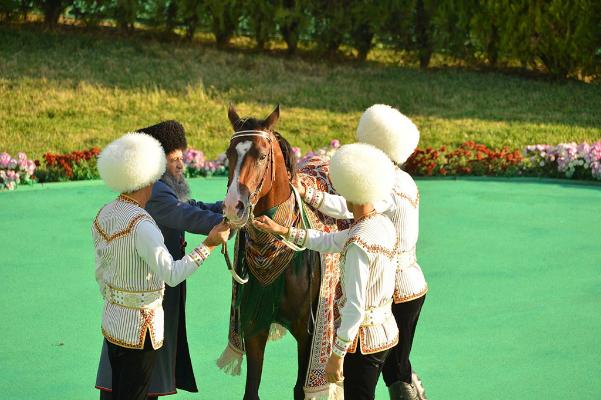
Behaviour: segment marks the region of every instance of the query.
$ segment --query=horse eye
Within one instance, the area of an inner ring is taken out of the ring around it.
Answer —
[[[264,161],[267,157],[267,155],[265,154],[261,154],[259,158],[259,161]]]

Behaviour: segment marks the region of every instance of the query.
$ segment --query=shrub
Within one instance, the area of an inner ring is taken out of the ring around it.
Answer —
[[[351,26],[349,34],[350,38],[350,43],[358,52],[358,59],[362,61],[366,59],[369,52],[372,48],[375,36],[382,31],[383,24],[389,10],[386,6],[386,2],[375,0],[355,0],[351,2],[349,16],[351,20]]]
[[[97,157],[100,152],[99,148],[93,148],[88,150],[71,152],[66,154],[58,154],[48,153],[44,154],[45,167],[38,170],[37,177],[39,182],[50,182],[74,180],[79,180],[98,179],[99,175],[96,167]]]
[[[276,31],[276,27],[274,23],[278,9],[278,5],[276,0],[261,0],[253,2],[246,2],[244,10],[244,15],[248,18],[251,31],[257,43],[257,49],[264,49],[267,42],[273,35]]]
[[[186,32],[185,36],[187,40],[192,40],[194,34],[201,23],[208,17],[204,5],[203,0],[178,0],[178,5],[177,9],[179,17],[183,24]]]
[[[503,4],[508,12],[505,19],[505,25],[502,36],[510,56],[520,59],[523,64],[536,65],[540,60],[550,74],[560,77],[594,72],[600,62],[601,36],[601,4],[596,0],[552,0],[544,2],[539,1],[535,2],[524,0],[503,0]]]
[[[75,0],[69,12],[73,17],[81,21],[88,27],[96,26],[103,20],[111,16],[112,11],[111,8],[111,4],[105,1],[99,0]]]
[[[221,48],[227,46],[227,45],[238,27],[239,21],[241,14],[241,0],[204,0],[205,6],[209,14],[211,22],[211,29],[216,39],[217,46]]]
[[[279,28],[280,33],[286,43],[288,55],[292,55],[296,52],[301,35],[308,25],[309,19],[308,15],[305,11],[306,3],[310,0],[280,0],[279,4],[276,11],[275,20]]]
[[[341,0],[327,0],[323,1],[314,1],[311,7],[311,11],[314,18],[315,27],[314,38],[319,48],[330,56],[333,56],[344,41],[346,36],[351,28],[351,20],[348,16],[347,8],[349,1]]]
[[[67,8],[73,4],[73,0],[34,0],[34,6],[43,11],[44,17],[44,23],[49,26],[54,26],[57,24],[60,17]]]

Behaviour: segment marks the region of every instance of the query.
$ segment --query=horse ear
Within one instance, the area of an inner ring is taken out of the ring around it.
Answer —
[[[268,130],[272,129],[275,125],[279,119],[280,112],[280,108],[279,103],[274,110],[265,120],[265,128]]]
[[[231,102],[228,107],[228,117],[235,130],[237,125],[237,124],[240,119],[240,118],[234,106]]]

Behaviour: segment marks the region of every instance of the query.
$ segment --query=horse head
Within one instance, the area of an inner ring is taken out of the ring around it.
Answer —
[[[228,116],[234,131],[226,153],[229,164],[229,176],[227,193],[224,203],[224,214],[233,227],[242,227],[254,216],[286,200],[290,195],[289,181],[294,173],[294,164],[289,144],[273,129],[279,118],[279,104],[269,116],[264,119],[248,118],[240,118],[233,105],[229,105]]]

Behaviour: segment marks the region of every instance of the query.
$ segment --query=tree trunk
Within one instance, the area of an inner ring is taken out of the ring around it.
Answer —
[[[217,47],[221,49],[226,47],[228,44],[230,40],[231,36],[230,34],[220,30],[221,31],[214,32],[216,39],[216,41]]]
[[[192,41],[197,27],[198,19],[199,18],[190,18],[187,23],[185,39],[188,41]]]
[[[282,26],[280,29],[282,35],[287,45],[287,55],[291,55],[295,54],[298,46],[298,33],[297,31],[298,27],[298,23],[294,22],[288,26]]]
[[[360,33],[357,33],[358,39],[356,42],[356,48],[358,51],[358,59],[361,61],[365,61],[370,50],[371,50],[374,33],[370,31],[368,27],[364,27]]]
[[[416,0],[416,31],[418,52],[419,54],[420,68],[424,69],[428,67],[432,53],[432,49],[429,32],[430,18],[425,8],[424,0]]]
[[[491,34],[488,41],[487,46],[487,56],[489,64],[494,67],[497,65],[498,57],[498,49],[499,33],[496,24],[493,24],[491,28]]]
[[[166,11],[166,24],[165,29],[168,34],[172,33],[177,23],[177,2],[173,1],[169,3],[169,4]]]
[[[44,22],[47,26],[52,27],[56,26],[60,17],[62,13],[66,7],[62,0],[46,0],[43,7],[44,17]]]

